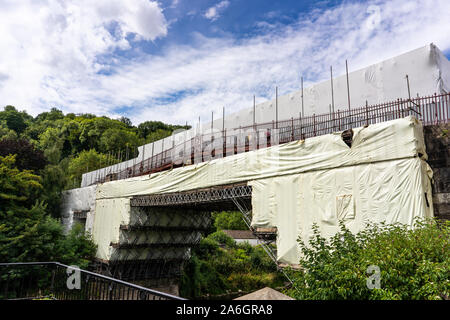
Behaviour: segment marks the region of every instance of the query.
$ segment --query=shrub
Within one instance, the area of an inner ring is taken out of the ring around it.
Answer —
[[[214,225],[217,230],[249,230],[243,219],[242,214],[238,211],[223,211],[221,212],[213,212],[212,216],[214,220]]]
[[[341,223],[339,232],[328,240],[323,238],[316,224],[313,228],[313,236],[307,245],[299,239],[302,255],[300,262],[302,271],[290,272],[298,290],[292,289],[287,293],[298,299],[441,299],[448,298],[450,294],[450,222],[438,224],[434,221],[417,221],[412,229],[400,224],[388,225],[384,224],[376,225],[370,225],[358,234],[353,234]],[[366,270],[370,265],[379,266],[381,279],[379,289],[368,289],[367,282],[369,275]]]
[[[231,248],[236,247],[236,241],[232,238],[223,232],[224,231],[219,230],[209,235],[208,238],[209,239],[213,240],[222,245],[225,245]]]

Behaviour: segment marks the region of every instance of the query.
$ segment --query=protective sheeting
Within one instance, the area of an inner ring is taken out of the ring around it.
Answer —
[[[414,98],[417,94],[421,96],[444,93],[450,91],[450,63],[442,52],[434,44],[430,44],[358,70],[352,71],[351,61],[349,61],[349,85],[352,108],[365,106],[366,101],[371,105],[391,101],[395,101],[400,98],[408,98],[408,91],[406,78],[408,74],[411,94]],[[256,112],[253,116],[253,108],[247,108],[225,116],[225,128],[231,129],[241,126],[253,126],[253,117],[257,123],[271,122],[276,119],[276,110],[275,89],[274,87],[273,99],[256,105]],[[304,116],[310,116],[314,114],[321,114],[330,112],[330,106],[332,102],[331,81],[327,75],[326,80],[305,88],[303,92]],[[301,111],[302,101],[302,91],[301,90],[278,97],[278,119],[283,120],[294,118],[298,118]],[[335,111],[348,108],[347,79],[344,69],[334,71],[341,74],[333,79],[333,93]],[[216,119],[213,128],[222,129],[223,119]],[[211,122],[202,124],[203,132],[211,127]]]
[[[362,164],[338,168],[321,170],[280,177],[251,181],[253,193],[252,202],[253,214],[252,227],[278,227],[277,252],[279,263],[298,264],[300,255],[297,239],[301,239],[307,244],[312,234],[312,224],[317,224],[322,236],[329,238],[339,231],[339,221],[343,221],[346,226],[355,233],[363,229],[368,222],[402,223],[412,227],[416,217],[424,218],[433,216],[430,178],[432,173],[426,162],[417,157]]]
[[[370,66],[349,73],[351,104],[352,108],[365,106],[366,101],[370,104],[374,104],[397,100],[399,98],[408,98],[408,90],[405,77],[409,77],[411,96],[421,96],[450,92],[450,63],[442,52],[435,45],[431,44],[417,49]],[[248,108],[226,115],[225,119],[219,118],[213,121],[213,127],[210,122],[206,122],[195,128],[175,134],[170,137],[139,147],[139,154],[137,158],[132,160],[84,174],[82,178],[82,187],[87,186],[94,182],[97,177],[103,177],[107,174],[121,171],[141,161],[189,140],[199,133],[221,132],[223,128],[227,129],[228,135],[237,134],[233,129],[253,125],[253,119],[258,123],[270,122],[276,119],[283,120],[299,117],[302,104],[302,90],[278,97],[278,118],[276,114],[276,101],[273,99],[256,105],[255,114],[252,108]],[[327,80],[311,86],[304,89],[303,96],[305,116],[330,112],[331,96],[331,80]],[[346,75],[342,71],[342,75],[333,79],[335,111],[348,108],[347,85]]]
[[[120,242],[120,224],[130,224],[130,196],[184,191],[220,185],[245,182],[252,186],[253,227],[278,227],[277,248],[278,259],[280,263],[298,264],[300,251],[296,240],[300,237],[305,241],[311,236],[311,224],[317,223],[323,235],[328,237],[338,231],[338,221],[342,220],[351,231],[356,232],[362,229],[367,222],[401,222],[411,226],[415,217],[431,217],[433,213],[430,180],[432,172],[426,162],[426,155],[421,123],[412,116],[405,118],[354,129],[351,148],[342,140],[341,132],[280,145],[149,175],[104,183],[97,186],[93,237],[98,246],[98,258],[106,260],[127,258],[109,245]],[[146,258],[150,249],[141,249],[140,257]]]
[[[118,198],[116,199],[101,199],[96,201],[96,211],[94,221],[92,236],[94,241],[98,245],[96,257],[103,260],[109,260],[114,249],[109,245],[112,243],[118,243],[120,239],[120,225],[128,225],[130,217],[130,199]]]
[[[96,190],[97,186],[93,185],[88,187],[69,190],[62,193],[62,203],[61,210],[62,222],[66,230],[70,230],[72,228],[73,220],[73,215],[74,211],[87,211],[87,215],[86,219],[85,230],[90,233],[92,233],[93,222],[94,220],[96,197]]]
[[[343,141],[340,133],[330,134],[253,151],[211,161],[144,176],[104,183],[97,187],[97,199],[118,198],[157,193],[177,192],[214,186],[295,174],[311,171],[322,170],[397,159],[413,157],[421,153],[426,160],[422,129],[420,123],[413,116],[405,118],[354,129],[353,141],[351,149]]]

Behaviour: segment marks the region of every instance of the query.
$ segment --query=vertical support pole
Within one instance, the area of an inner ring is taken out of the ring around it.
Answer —
[[[215,150],[213,145],[214,143],[213,125],[214,118],[213,115],[214,117],[214,113],[212,110],[211,121],[211,137],[210,141],[211,147],[211,156],[213,157],[215,154]]]
[[[338,122],[339,126],[337,127],[340,129],[338,129],[340,132],[341,128],[340,113],[339,109],[338,108],[337,114],[338,118]]]
[[[351,109],[350,96],[349,81],[348,64],[346,59],[346,72],[347,86],[348,102],[348,108],[349,110]]]
[[[301,113],[300,118],[304,117],[304,94],[303,81],[303,77],[301,77],[301,100],[302,104],[301,106],[302,110],[301,108]]]
[[[255,131],[256,129],[256,99],[254,94],[253,99],[253,124]]]
[[[437,94],[438,93],[434,93],[434,98],[435,114],[435,124],[438,124],[439,123],[438,112]]]
[[[137,149],[133,148],[133,165],[132,176],[135,176],[135,168],[137,159],[136,156],[136,150]]]
[[[313,124],[314,136],[316,136],[316,125],[315,116],[315,112],[313,115]]]
[[[291,121],[291,141],[294,141],[294,120],[292,116]]]
[[[332,66],[330,66],[331,85],[331,107],[334,112],[334,96],[333,79],[333,75]],[[330,112],[331,114],[331,109]]]
[[[153,165],[154,149],[155,142],[153,142],[152,145],[152,156],[151,154],[150,162],[149,171],[152,169]]]
[[[409,77],[407,73],[406,75],[407,87],[408,91],[408,95],[409,101],[411,101],[411,97],[410,88]]]
[[[226,157],[226,140],[225,123],[225,107],[223,107],[222,130],[223,146],[223,157]]]
[[[300,133],[300,140],[303,140],[302,125],[302,120],[303,122],[302,118],[302,114],[300,112],[299,117]]]
[[[370,125],[369,124],[368,113],[368,102],[366,99],[366,126]]]
[[[140,167],[140,172],[143,172],[144,171],[145,157],[145,148],[146,144],[145,143],[142,147],[142,159]]]
[[[226,133],[226,129],[224,129],[223,134],[223,140],[224,138],[223,145],[223,156],[226,157],[227,150],[226,139],[227,138]]]
[[[278,87],[276,87],[276,129],[278,129]]]
[[[187,135],[187,131],[184,132],[183,151],[183,155],[182,166],[184,166],[186,161],[185,158],[186,160],[186,145]]]
[[[162,146],[161,157],[161,161],[160,165],[163,165],[164,149],[164,139],[166,138],[163,138],[162,141]]]

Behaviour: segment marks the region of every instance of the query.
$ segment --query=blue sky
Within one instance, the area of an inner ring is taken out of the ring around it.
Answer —
[[[337,75],[343,74],[345,59],[349,59],[351,71],[434,42],[450,58],[450,2],[446,0],[412,1],[402,0],[345,1],[193,0],[165,0],[156,2],[151,0],[49,0],[36,2],[31,0],[0,0],[0,100],[3,105],[11,104],[34,115],[55,106],[66,112],[88,112],[114,117],[127,116],[136,124],[146,120],[159,120],[172,123],[193,123],[199,116],[208,120],[211,110],[220,115],[223,105],[230,113],[251,105],[254,93],[258,103],[273,98],[275,85],[284,94],[298,89],[301,74],[309,85],[327,78],[330,64]]]

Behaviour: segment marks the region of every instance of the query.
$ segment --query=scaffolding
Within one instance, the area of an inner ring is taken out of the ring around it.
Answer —
[[[89,180],[84,186],[149,174],[209,160],[219,157],[225,157],[275,145],[322,135],[397,119],[412,115],[422,121],[424,125],[444,123],[450,121],[450,93],[420,97],[403,99],[372,105],[367,104],[361,107],[347,110],[339,110],[310,116],[294,118],[284,120],[259,123],[230,130],[225,129],[218,133],[198,135],[178,145],[173,145],[169,148],[148,158],[136,163],[122,170],[114,170],[114,166],[91,172]]]
[[[258,239],[262,247],[269,257],[277,266],[277,270],[283,273],[293,286],[293,282],[283,268],[277,261],[276,246],[273,244],[276,240],[277,228],[253,228],[251,225],[251,205],[252,187],[246,184],[235,184],[233,185],[223,185],[210,188],[173,193],[138,196],[133,197],[130,202],[132,209],[136,212],[151,211],[151,207],[161,209],[176,215],[170,208],[200,208],[200,216],[198,212],[194,214],[190,212],[184,221],[195,221],[196,231],[205,231],[209,228],[205,222],[207,218],[201,214],[216,209],[218,204],[222,210],[226,207],[230,209],[239,210],[246,225]],[[177,236],[171,235],[170,242],[166,243],[165,247],[169,248],[184,247],[191,247],[197,244],[201,238],[193,238],[189,232],[189,228],[184,225],[179,225],[175,226],[176,220],[173,216],[166,220],[171,222],[172,226],[168,225],[162,228],[156,221],[161,218],[154,215],[143,215],[147,219],[154,219],[155,221],[149,225],[139,214],[134,214],[135,220],[140,222],[129,226],[121,226],[121,230],[137,230],[145,233],[149,231],[160,230],[177,232]],[[115,246],[115,248],[148,248],[161,246],[161,242],[153,243],[148,243],[149,238],[147,234],[144,239],[135,236],[131,245],[128,238],[125,244]],[[158,242],[161,240],[162,234],[159,234]],[[139,243],[143,240],[145,245]],[[187,260],[190,256],[183,257]]]

